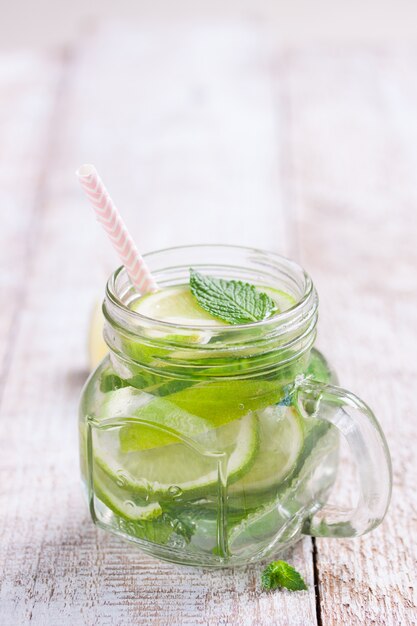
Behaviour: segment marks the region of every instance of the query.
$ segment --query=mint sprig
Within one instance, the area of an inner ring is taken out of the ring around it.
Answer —
[[[254,285],[238,280],[227,280],[201,274],[190,268],[190,288],[199,305],[213,316],[234,325],[250,323],[261,321],[269,317],[278,310],[275,301],[267,294],[257,289]]]
[[[261,585],[263,589],[268,591],[279,588],[285,588],[292,591],[306,590],[307,586],[299,573],[290,565],[286,561],[279,560],[270,563],[263,572],[261,576]]]

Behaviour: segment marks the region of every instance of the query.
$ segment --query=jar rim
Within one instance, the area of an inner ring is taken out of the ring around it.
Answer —
[[[205,324],[183,324],[176,322],[170,322],[147,316],[132,309],[122,299],[125,294],[119,295],[122,281],[125,291],[130,282],[125,267],[120,265],[110,276],[106,285],[106,303],[109,302],[117,318],[121,318],[135,326],[148,327],[159,327],[168,331],[175,329],[190,333],[194,332],[227,333],[233,334],[260,328],[265,329],[276,326],[286,326],[297,320],[311,306],[317,306],[317,295],[312,280],[305,270],[296,262],[274,252],[256,248],[226,244],[192,244],[169,247],[144,254],[143,258],[151,265],[154,260],[164,255],[197,250],[211,250],[218,249],[219,251],[258,255],[273,262],[282,269],[288,270],[293,278],[297,274],[303,281],[302,295],[293,306],[264,320],[242,324],[231,325],[226,323],[214,326]],[[219,267],[226,267],[220,260]],[[132,286],[131,291],[136,294]]]

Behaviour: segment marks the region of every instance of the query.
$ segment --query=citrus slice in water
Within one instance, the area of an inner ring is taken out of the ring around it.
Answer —
[[[178,442],[178,434],[191,438],[213,428],[205,419],[180,408],[167,397],[157,397],[129,386],[118,390],[106,393],[100,412],[100,419],[115,420],[126,417],[135,419],[127,420],[118,430],[121,453],[125,454],[129,452],[164,446]]]
[[[199,306],[191,292],[188,285],[179,285],[162,289],[156,292],[145,295],[134,302],[130,307],[135,311],[152,319],[183,325],[223,326],[228,324],[215,318]],[[89,349],[89,359],[92,370],[108,352],[108,348],[103,339],[103,329],[104,319],[101,308],[101,301],[96,304],[91,318],[88,341]],[[291,295],[283,291],[271,287],[262,286],[258,288],[265,292],[276,302],[279,311],[287,310],[296,304],[296,299]],[[186,336],[189,343],[193,338],[196,343],[204,343],[206,339],[205,333],[195,333],[194,337]]]
[[[282,290],[277,289],[273,287],[265,286],[258,286],[257,288],[262,291],[268,294],[275,302],[277,306],[279,312],[283,312],[293,307],[297,302],[296,298],[292,295]]]
[[[120,477],[115,481],[108,476],[96,465],[94,471],[94,490],[99,499],[114,512],[124,518],[133,521],[150,521],[158,517],[162,514],[162,508],[158,502],[154,502],[138,501],[138,499],[127,497],[127,495],[121,486],[123,482]]]
[[[256,455],[258,447],[258,420],[254,414],[250,413],[219,428],[214,428],[191,439],[177,435],[174,430],[162,429],[177,443],[144,449],[131,449],[124,452],[119,430],[130,423],[120,419],[121,426],[116,426],[114,420],[104,421],[99,427],[94,429],[93,440],[93,451],[95,464],[109,478],[122,485],[127,493],[144,497],[151,501],[162,499],[174,500],[184,495],[204,493],[210,488],[218,484],[220,465],[231,482],[236,480],[248,470]],[[146,433],[153,428],[158,432],[161,428],[149,422],[143,424]],[[141,428],[136,422],[135,427]]]
[[[244,498],[248,495],[258,492],[265,491],[275,486],[279,486],[290,474],[295,465],[303,446],[304,438],[304,431],[301,419],[293,408],[285,406],[275,405],[256,411],[259,421],[259,451],[255,461],[249,471],[237,482],[230,487],[230,495]]]
[[[221,326],[228,325],[228,323],[214,317],[200,306],[191,292],[188,284],[169,287],[164,288],[158,291],[148,294],[140,298],[130,306],[133,310],[147,317],[157,320],[184,325],[192,325]],[[259,290],[268,294],[276,303],[278,311],[285,311],[292,307],[296,302],[293,296],[283,291],[270,287],[259,286]]]
[[[127,418],[119,429],[120,448],[122,453],[164,446],[178,442],[178,437],[195,438],[244,417],[250,412],[260,410],[278,401],[283,392],[274,382],[258,380],[229,380],[227,381],[214,381],[207,384],[197,384],[163,397],[157,397],[138,389],[129,386],[105,393],[101,408],[99,409],[100,421],[104,420],[116,422],[121,418]],[[202,441],[206,447],[209,441],[208,435]]]
[[[217,326],[225,324],[215,318],[199,306],[196,300],[192,294],[188,285],[178,285],[180,286],[167,287],[158,291],[143,296],[132,304],[132,309],[140,314],[155,320],[184,325],[201,325]]]
[[[253,550],[254,545],[258,547],[262,545],[270,547],[272,540],[279,538],[281,544],[291,539],[300,530],[300,520],[295,516],[287,515],[285,510],[281,510],[278,501],[273,500],[259,507],[255,510],[251,512],[243,519],[229,528],[228,537],[229,550],[235,555],[244,555]]]

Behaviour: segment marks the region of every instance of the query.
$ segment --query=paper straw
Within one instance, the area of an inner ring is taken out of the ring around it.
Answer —
[[[128,231],[120,214],[109,195],[94,166],[87,164],[82,166],[77,170],[76,174],[83,189],[89,199],[96,214],[97,220],[101,223],[126,270],[133,285],[137,291],[143,294],[157,289],[157,285]]]

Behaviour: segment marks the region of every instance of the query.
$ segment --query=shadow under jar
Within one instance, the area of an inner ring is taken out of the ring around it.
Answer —
[[[93,521],[102,528],[138,544],[142,550],[163,559],[184,564],[216,567],[248,564],[273,555],[297,541],[303,533],[319,536],[357,536],[379,525],[388,507],[391,489],[390,457],[382,432],[370,409],[356,396],[335,386],[336,376],[321,353],[314,348],[319,300],[311,280],[298,265],[277,255],[253,249],[225,246],[191,246],[150,253],[145,258],[160,288],[188,283],[189,268],[225,279],[238,279],[286,293],[293,304],[267,320],[239,326],[224,325],[216,326],[174,324],[146,317],[132,309],[140,295],[132,288],[125,270],[120,267],[108,281],[103,309],[105,317],[104,336],[110,351],[86,383],[80,404],[80,443],[82,476]],[[326,504],[337,474],[340,433],[346,439],[358,469],[358,498],[356,508],[348,510]]]

